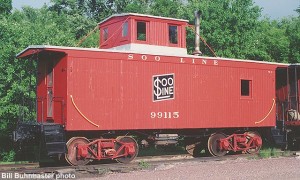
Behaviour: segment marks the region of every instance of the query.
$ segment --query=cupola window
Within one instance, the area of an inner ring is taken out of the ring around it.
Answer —
[[[146,22],[138,21],[137,24],[137,40],[144,41],[146,41]]]
[[[169,42],[172,44],[177,44],[178,42],[178,31],[177,33],[178,29],[177,31],[177,26],[173,25],[169,25]]]
[[[126,37],[128,34],[128,22],[125,22],[122,27],[122,37]]]
[[[103,38],[105,42],[108,38],[108,28],[104,28],[103,31]]]

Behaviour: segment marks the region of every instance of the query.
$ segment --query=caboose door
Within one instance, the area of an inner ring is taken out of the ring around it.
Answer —
[[[60,124],[64,123],[65,106],[66,92],[66,56],[64,53],[56,52],[46,52],[40,53],[38,61],[38,72],[37,95],[37,118],[39,122],[55,123]]]
[[[300,82],[300,64],[294,64],[284,67],[278,67],[276,70],[276,97],[277,101],[276,112],[276,127],[271,130],[275,143],[282,146],[286,146],[288,142],[293,144],[295,135],[295,131],[290,131],[293,133],[287,133],[286,129],[291,127],[300,126],[300,107],[299,103],[300,87],[299,88]],[[300,134],[296,136],[300,139]]]
[[[299,101],[300,89],[299,84],[300,86],[300,65],[294,65],[296,64],[285,67],[281,67],[277,68],[276,73],[276,86],[277,108],[277,120],[279,123],[290,120],[300,120],[300,115],[298,116],[300,109]]]
[[[300,66],[298,65],[290,65],[287,70],[288,94],[288,99],[287,97],[288,103],[288,110],[296,110],[298,113],[299,111],[299,90],[300,70]]]

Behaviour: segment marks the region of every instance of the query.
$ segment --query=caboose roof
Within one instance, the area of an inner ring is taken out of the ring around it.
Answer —
[[[17,58],[22,58],[27,57],[31,55],[36,54],[42,51],[51,51],[56,52],[54,51],[63,52],[66,50],[90,51],[103,52],[107,52],[126,53],[137,53],[135,52],[125,51],[127,52],[116,50],[107,49],[89,48],[70,47],[60,46],[59,46],[39,45],[31,45],[16,55]],[[196,55],[174,55],[155,53],[146,53],[150,55],[169,56],[179,57],[196,58],[202,58],[215,60],[234,61],[243,62],[247,62],[259,64],[269,64],[273,65],[288,66],[292,64],[280,63],[273,62],[259,61],[254,60],[238,59],[229,58],[217,57],[195,56]]]
[[[122,13],[120,14],[115,14],[110,16],[99,23],[99,25],[115,17],[131,16],[144,17],[151,18],[162,19],[167,20],[178,21],[185,22],[189,22],[188,20],[180,19],[165,17],[160,16],[148,15],[144,14],[132,13]]]

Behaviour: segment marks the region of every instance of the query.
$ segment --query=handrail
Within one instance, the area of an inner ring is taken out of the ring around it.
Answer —
[[[269,116],[273,109],[275,104],[275,98],[273,98],[273,103],[269,111],[265,117],[259,121],[256,121],[255,124],[258,124],[262,122]]]
[[[72,95],[70,95],[71,100],[73,105],[80,115],[87,121],[91,124],[97,127],[99,127],[99,125],[93,122],[86,117],[79,109],[75,103]]]

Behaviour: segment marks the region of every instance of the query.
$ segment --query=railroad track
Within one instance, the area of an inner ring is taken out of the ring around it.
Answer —
[[[61,175],[65,175],[63,179],[69,178],[72,179],[72,177],[80,178],[88,176],[103,176],[109,173],[122,173],[139,170],[146,169],[153,169],[162,164],[166,164],[191,161],[200,162],[218,161],[233,160],[240,158],[248,159],[255,158],[259,157],[256,155],[243,154],[235,155],[228,155],[221,157],[203,157],[195,158],[187,154],[183,154],[181,155],[174,155],[152,156],[139,157],[135,159],[135,160],[128,164],[122,164],[112,161],[104,163],[95,163],[90,165],[73,167],[75,166],[68,166],[46,167],[39,167],[38,163],[13,164],[7,165],[0,165],[0,174],[5,173],[9,175],[15,176],[15,174],[19,175],[23,179],[27,179],[26,177],[32,178],[33,177],[45,176],[45,175],[54,177],[56,176],[61,177]],[[289,156],[295,155],[295,152],[290,152]]]

